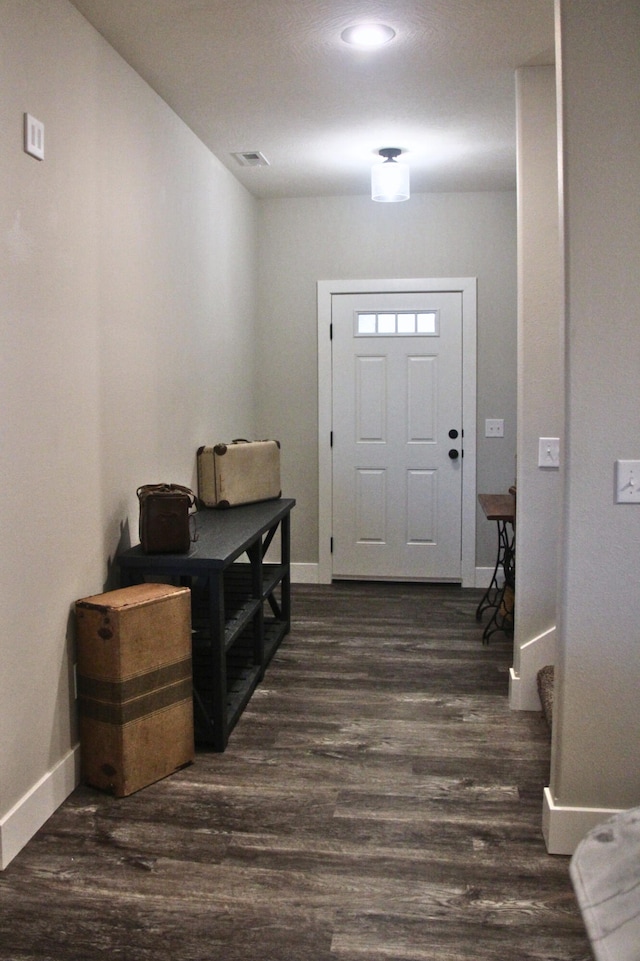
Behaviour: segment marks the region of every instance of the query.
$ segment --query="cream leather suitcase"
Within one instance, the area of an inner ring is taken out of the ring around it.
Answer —
[[[230,443],[198,448],[197,455],[198,495],[203,504],[208,507],[226,508],[265,500],[276,499],[281,496],[280,467],[280,443],[274,440],[254,441],[237,441]]]

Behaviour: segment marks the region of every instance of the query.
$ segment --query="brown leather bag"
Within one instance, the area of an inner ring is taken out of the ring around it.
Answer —
[[[140,511],[139,516],[139,532],[142,549],[145,553],[188,553],[192,539],[196,541],[195,526],[196,496],[190,489],[176,484],[142,485],[137,491]]]

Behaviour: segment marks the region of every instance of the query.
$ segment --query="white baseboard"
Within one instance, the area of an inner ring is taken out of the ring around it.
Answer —
[[[319,565],[316,563],[293,563],[290,565],[291,583],[298,583],[319,584]]]
[[[0,870],[4,870],[13,859],[71,793],[80,782],[80,748],[77,744],[53,769],[42,777],[14,806],[0,821]]]
[[[556,805],[551,794],[550,790],[547,786],[544,791],[542,825],[544,840],[549,854],[572,855],[579,843],[590,830],[619,813],[619,809],[608,809],[573,807]]]
[[[519,651],[519,673],[515,672],[514,668],[510,668],[509,687],[509,705],[512,710],[529,711],[541,711],[541,706],[537,686],[537,675],[539,670],[546,665],[554,665],[556,657],[556,625],[522,645]]]
[[[291,563],[291,579],[292,583],[301,583],[320,584],[319,569],[319,564],[315,563]],[[480,567],[475,569],[475,581],[472,587],[485,589],[490,585],[494,570],[493,566],[485,568]],[[501,576],[499,572],[499,581]]]

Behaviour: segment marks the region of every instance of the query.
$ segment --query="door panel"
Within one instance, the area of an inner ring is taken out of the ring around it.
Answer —
[[[333,541],[333,576],[396,579],[459,579],[461,574],[461,494],[462,458],[451,460],[449,429],[461,430],[462,404],[462,350],[461,293],[453,292],[338,294],[332,299]]]
[[[436,443],[435,423],[436,401],[436,382],[437,376],[436,359],[428,356],[414,356],[408,358],[408,370],[407,374],[408,390],[408,407],[407,411],[408,443]]]
[[[358,443],[384,443],[386,439],[386,418],[387,414],[386,393],[387,374],[385,357],[361,357],[356,357],[356,388],[357,392],[356,409],[357,424],[356,429],[356,435]]]
[[[386,472],[382,470],[374,470],[358,469],[356,475],[356,495],[357,499],[355,535],[358,544],[384,544],[386,540],[386,509],[387,503],[386,480]]]
[[[436,472],[427,470],[410,470],[407,476],[408,485],[407,510],[408,527],[407,536],[407,544],[435,544],[436,517],[437,513],[436,500]]]

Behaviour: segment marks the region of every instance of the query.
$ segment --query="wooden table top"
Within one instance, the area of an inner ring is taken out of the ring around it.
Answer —
[[[492,520],[509,522],[513,523],[515,519],[516,500],[514,494],[478,494],[478,500],[488,520]]]

